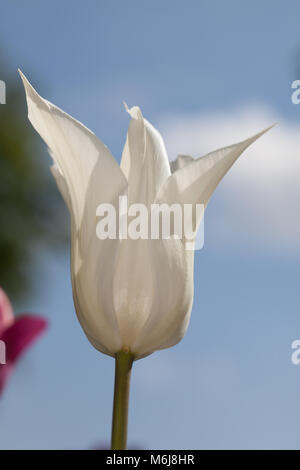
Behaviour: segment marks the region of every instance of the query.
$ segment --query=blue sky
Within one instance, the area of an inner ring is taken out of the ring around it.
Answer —
[[[24,2],[11,1],[1,6],[1,43],[13,69],[21,68],[41,94],[87,125],[110,147],[116,158],[120,158],[129,120],[121,102],[140,105],[146,117],[161,130],[173,159],[178,145],[185,145],[187,151],[198,153],[247,137],[274,118],[280,123],[251,152],[251,160],[241,159],[226,177],[210,203],[205,216],[205,246],[195,257],[195,296],[190,327],[184,340],[176,347],[156,353],[134,364],[128,442],[146,448],[300,448],[299,421],[300,366],[291,365],[291,341],[300,338],[298,213],[300,165],[297,160],[300,107],[291,103],[291,82],[300,78],[300,57],[299,2],[295,1],[168,1],[61,1],[43,2],[28,0]],[[44,313],[52,323],[48,334],[28,353],[13,376],[0,404],[0,448],[86,448],[109,441],[113,384],[113,360],[97,352],[87,341],[76,320],[71,293],[68,254],[42,253],[36,279],[36,296],[17,308]],[[43,153],[36,158],[47,158]]]

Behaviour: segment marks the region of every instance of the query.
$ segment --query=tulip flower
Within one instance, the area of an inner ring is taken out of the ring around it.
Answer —
[[[47,320],[40,316],[35,316],[28,314],[23,314],[15,318],[13,314],[13,310],[9,299],[4,291],[0,287],[0,343],[2,347],[2,352],[0,364],[0,396],[2,393],[7,381],[17,362],[24,353],[35,341],[42,333],[45,329],[47,325]]]
[[[71,272],[74,302],[78,319],[88,339],[97,350],[116,358],[115,392],[113,422],[112,448],[125,448],[126,438],[127,408],[129,389],[129,379],[132,362],[158,350],[171,347],[182,339],[188,326],[193,298],[193,270],[194,252],[185,249],[184,240],[179,238],[175,227],[168,239],[109,239],[101,240],[96,236],[97,208],[100,202],[116,205],[119,198],[126,196],[129,204],[143,204],[147,209],[153,204],[201,204],[205,207],[219,182],[243,151],[267,130],[241,142],[218,150],[198,159],[194,159],[190,156],[180,156],[170,165],[162,137],[158,132],[144,117],[138,107],[126,108],[131,118],[121,161],[119,166],[107,147],[85,126],[39,95],[20,71],[26,94],[29,120],[45,142],[53,159],[52,173],[71,215]],[[199,225],[199,218],[193,221]]]

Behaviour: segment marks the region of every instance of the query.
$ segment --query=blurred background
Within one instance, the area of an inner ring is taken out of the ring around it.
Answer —
[[[108,444],[110,436],[114,365],[112,359],[97,352],[87,341],[75,317],[69,274],[69,218],[49,171],[50,159],[44,145],[27,120],[24,92],[17,71],[19,66],[40,94],[80,120],[101,138],[119,161],[129,120],[121,102],[141,106],[143,113],[162,133],[171,160],[180,152],[198,156],[219,147],[237,142],[277,121],[276,126],[242,156],[219,186],[205,213],[205,248],[195,253],[195,295],[190,327],[184,340],[176,347],[156,353],[134,364],[129,425],[129,447],[154,449],[223,449],[300,448],[299,428],[300,416],[300,367],[291,363],[291,342],[300,338],[299,285],[300,265],[300,105],[291,104],[292,82],[300,78],[300,3],[296,0],[254,0],[250,2],[212,0],[92,1],[54,0],[50,2],[27,0],[1,3],[0,79],[6,82],[6,104],[0,105],[0,283],[12,299],[16,312],[29,311],[45,315],[50,321],[50,328],[21,361],[0,400],[0,447],[4,449],[69,449],[102,448]]]

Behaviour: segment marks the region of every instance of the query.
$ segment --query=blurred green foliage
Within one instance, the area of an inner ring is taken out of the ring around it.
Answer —
[[[19,298],[32,292],[34,285],[34,270],[44,248],[54,247],[61,250],[67,240],[67,223],[66,210],[49,170],[50,158],[45,156],[47,152],[27,118],[27,109],[24,90],[19,76],[16,70],[10,71],[8,66],[0,62],[0,79],[6,83],[6,104],[0,104],[0,284],[11,296]]]

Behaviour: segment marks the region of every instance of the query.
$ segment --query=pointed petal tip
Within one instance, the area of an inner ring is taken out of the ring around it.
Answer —
[[[18,67],[18,71],[23,83],[25,90],[26,95],[27,97],[29,96],[33,98],[33,97],[37,96],[39,97],[38,93],[36,91],[31,84],[27,78],[19,68]]]
[[[271,129],[277,125],[278,125],[278,122],[277,122],[273,123],[273,124],[269,126],[260,133],[263,134],[267,132]]]
[[[126,102],[124,101],[123,100],[123,104],[126,111],[127,112],[129,113],[129,111],[130,113],[129,108]]]
[[[53,105],[41,96],[40,95],[31,84],[27,78],[20,69],[18,69],[20,76],[22,80],[25,91],[26,98],[28,107],[28,117],[31,122],[31,109],[32,101],[35,105],[39,106],[43,105],[50,109]]]
[[[29,81],[28,80],[21,70],[22,69],[18,68],[18,72],[23,82],[24,86],[28,85],[26,84],[30,85]]]
[[[243,142],[246,146],[247,147],[254,142],[263,135],[271,129],[276,125],[279,124],[276,122],[261,131],[255,134],[249,138],[239,143],[243,144]]]
[[[132,118],[138,120],[143,118],[142,113],[139,107],[138,106],[134,106],[130,108],[128,106],[126,102],[124,101],[123,100],[123,104],[125,108],[125,109]]]

